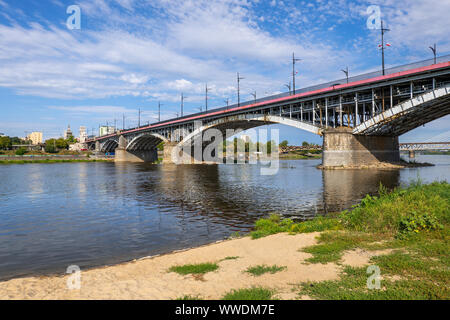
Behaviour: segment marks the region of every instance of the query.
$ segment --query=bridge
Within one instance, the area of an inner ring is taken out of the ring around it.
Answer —
[[[438,150],[450,150],[450,142],[420,142],[418,143],[400,143],[399,147],[401,152],[402,151],[408,151],[409,153],[409,157],[411,158],[415,158],[415,152],[417,151]]]
[[[398,162],[400,158],[398,136],[450,113],[450,55],[437,58],[436,64],[433,60],[427,60],[386,70],[385,75],[375,72],[352,77],[348,79],[335,81],[302,89],[293,94],[289,92],[229,106],[150,124],[146,126],[123,130],[87,141],[88,147],[99,152],[115,152],[116,161],[155,161],[157,156],[156,147],[160,142],[164,142],[164,162],[171,162],[173,149],[178,146],[191,144],[211,128],[218,129],[227,140],[229,129],[248,129],[269,124],[283,124],[323,136],[323,167],[355,166],[375,164],[382,162]]]

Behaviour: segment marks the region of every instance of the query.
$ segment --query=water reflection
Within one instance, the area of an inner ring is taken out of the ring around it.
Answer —
[[[120,262],[140,257],[203,244],[226,237],[235,231],[248,232],[256,219],[274,212],[301,220],[320,214],[343,210],[358,202],[367,193],[376,193],[380,183],[391,188],[419,176],[425,181],[448,179],[450,175],[450,156],[417,157],[417,161],[437,162],[437,167],[401,170],[323,171],[314,168],[321,160],[297,161],[281,161],[279,172],[273,176],[260,176],[260,166],[243,164],[221,165],[165,165],[97,163],[38,164],[0,166],[0,275],[0,279],[39,273],[63,272],[68,265],[76,264],[83,268]]]
[[[325,170],[323,173],[323,184],[324,188],[323,197],[324,211],[325,213],[341,211],[350,207],[359,202],[359,200],[367,194],[376,194],[381,184],[389,189],[391,189],[399,185],[400,179],[400,170]]]

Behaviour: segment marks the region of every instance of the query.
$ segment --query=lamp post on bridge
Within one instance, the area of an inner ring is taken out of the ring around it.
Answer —
[[[138,112],[138,128],[140,128],[140,122],[141,114],[141,110],[139,107]]]
[[[226,103],[227,109],[229,105],[229,98],[227,98],[223,101]]]
[[[183,115],[184,101],[187,97],[182,93],[181,94],[181,113],[180,111],[181,117],[183,117]]]
[[[292,56],[292,75],[293,81],[292,79],[293,87],[293,95],[295,95],[296,86],[295,85],[295,76],[297,72],[295,70],[295,63],[299,61],[301,61],[301,59],[299,59],[295,58],[295,53],[293,53]]]
[[[205,103],[206,113],[208,110],[208,92],[209,92],[211,88],[208,88],[208,84],[206,82],[205,91]]]
[[[385,32],[390,31],[390,29],[384,28],[383,24],[383,20],[381,20],[381,45],[378,46],[381,47],[382,53],[382,74],[384,77],[385,73],[385,61],[384,52],[385,48],[384,41],[384,34]],[[385,44],[388,46],[390,46],[390,44]]]
[[[159,101],[158,103],[158,122],[161,122],[161,105],[162,105]]]
[[[290,95],[291,93],[291,82],[288,83],[290,84],[285,84],[284,86],[288,88],[289,92]]]
[[[240,77],[239,71],[237,74],[237,87],[238,103],[238,108],[240,105],[240,80],[244,79],[246,78]]]
[[[437,54],[436,43],[434,43],[434,45],[429,47],[432,51],[434,55],[434,64],[436,64],[437,60]]]
[[[250,93],[254,98],[254,103],[256,103],[256,91],[255,91],[251,93]]]
[[[341,71],[345,73],[346,77],[347,85],[349,82],[349,72],[348,67],[347,65],[346,69],[342,69]]]

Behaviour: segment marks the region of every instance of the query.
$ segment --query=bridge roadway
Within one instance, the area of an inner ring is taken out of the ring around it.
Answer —
[[[349,79],[349,84],[345,79],[303,89],[296,94],[285,93],[252,101],[151,124],[147,126],[119,131],[87,141],[88,147],[101,152],[116,152],[116,161],[155,161],[156,147],[161,141],[165,142],[164,162],[170,162],[173,147],[191,144],[209,128],[217,128],[227,139],[230,135],[227,130],[244,130],[268,124],[282,124],[295,127],[324,137],[324,150],[323,165],[327,167],[354,166],[399,161],[399,149],[398,136],[420,126],[450,113],[450,55],[438,58],[438,63],[434,64],[432,60],[423,61],[386,70],[386,76],[381,76],[378,72],[357,76]]]

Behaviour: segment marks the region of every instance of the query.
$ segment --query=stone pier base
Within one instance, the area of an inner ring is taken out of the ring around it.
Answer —
[[[173,164],[174,162],[172,158],[172,153],[177,144],[177,142],[166,142],[164,143],[163,158],[163,164]]]
[[[115,151],[115,162],[154,162],[158,160],[158,157],[157,150],[139,151],[128,151],[124,149],[117,148]]]
[[[341,127],[334,129],[329,129],[324,132],[323,155],[322,168],[347,167],[354,167],[375,166],[387,163],[398,163],[400,160],[398,137],[382,136],[371,136],[353,135],[350,128]]]

